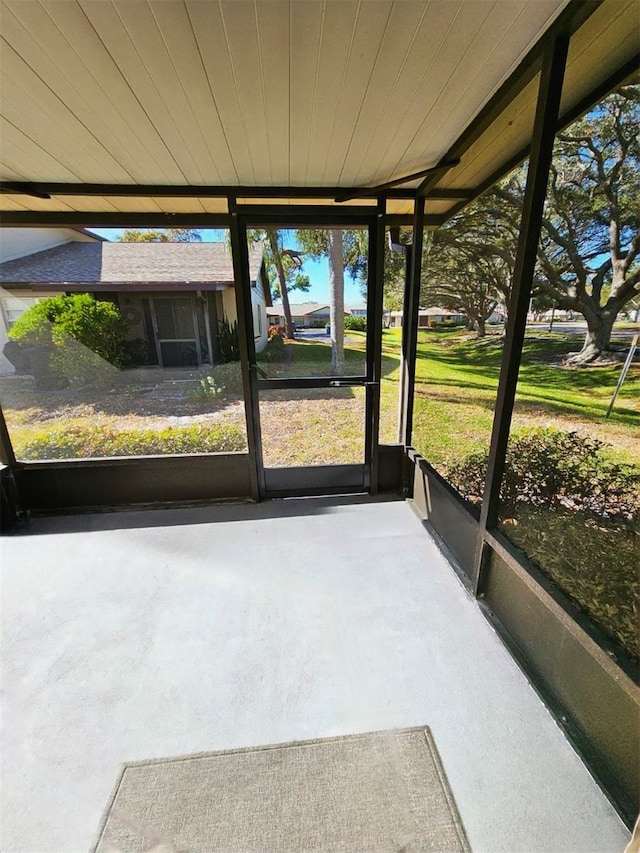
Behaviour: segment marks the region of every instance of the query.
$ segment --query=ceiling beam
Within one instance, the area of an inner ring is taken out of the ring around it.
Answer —
[[[314,187],[275,187],[172,185],[156,185],[32,182],[0,181],[0,194],[19,194],[45,199],[55,196],[146,197],[211,198],[226,198],[233,196],[240,198],[284,198],[333,199],[339,194],[363,193],[357,197],[377,197],[380,189],[376,188],[365,191],[360,188]],[[436,188],[428,196],[434,200],[464,199],[473,193],[472,188],[449,189]],[[386,196],[391,199],[414,199],[416,190],[409,188],[398,188]],[[424,176],[426,169],[414,175],[399,179],[404,182]]]
[[[391,189],[399,185],[414,181],[451,168],[459,164],[459,159],[451,159],[408,175],[396,178],[382,184],[371,187],[365,187],[354,190],[343,191],[336,196],[335,201],[339,204],[350,200],[374,196],[381,196]],[[415,195],[415,191],[411,190],[412,195]]]
[[[128,228],[169,227],[228,228],[232,218],[231,214],[197,214],[149,212],[145,213],[86,211],[2,211],[0,215],[0,227],[41,227]],[[281,205],[267,205],[263,206],[238,207],[239,212],[253,218],[259,223],[262,217],[295,222],[296,217],[303,217],[327,224],[337,225],[350,219],[361,220],[375,216],[375,208],[366,207],[336,208],[325,206],[294,207]],[[385,223],[388,227],[409,226],[413,221],[413,214],[386,214]],[[445,215],[425,215],[425,225],[430,228],[440,227],[445,221]]]
[[[25,195],[41,199],[50,199],[51,195],[47,192],[36,187],[33,183],[27,182],[2,182],[2,186],[0,188],[0,193],[11,193]]]
[[[43,198],[54,196],[71,196],[76,195],[110,197],[144,197],[227,198],[231,196],[239,198],[287,198],[332,199],[339,193],[360,192],[361,188],[302,186],[242,186],[220,185],[190,185],[82,183],[35,182],[0,181],[0,193],[8,194],[17,193]],[[411,189],[398,189],[389,197],[400,199],[412,199],[416,193]],[[375,197],[376,193],[370,192],[369,197]],[[364,192],[362,197],[368,196]]]

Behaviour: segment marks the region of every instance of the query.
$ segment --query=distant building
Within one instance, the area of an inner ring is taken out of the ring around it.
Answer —
[[[467,323],[467,317],[463,314],[446,310],[438,307],[429,307],[431,308],[419,309],[418,322],[418,328],[428,328],[446,324],[463,325]],[[403,310],[386,312],[385,317],[389,328],[400,328],[403,324]]]
[[[322,328],[330,322],[330,308],[329,304],[313,303],[304,303],[300,304],[290,303],[290,307],[293,324],[299,328]],[[270,325],[286,325],[282,303],[267,307],[267,317]],[[345,316],[350,316],[366,317],[367,312],[366,305],[358,305],[356,306],[345,306]]]

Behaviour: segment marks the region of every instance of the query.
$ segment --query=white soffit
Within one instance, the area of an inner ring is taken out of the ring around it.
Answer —
[[[4,180],[153,184],[336,185],[375,184],[436,162],[558,14],[567,0],[400,0],[291,0],[209,0],[115,0],[41,0],[3,0],[0,8],[2,99],[1,169]]]
[[[4,0],[0,5],[0,177],[5,180],[42,182],[258,186],[372,186],[437,163],[566,5],[566,0],[325,0],[116,0]],[[640,48],[639,0],[605,0],[572,38],[561,109],[568,110]],[[536,76],[462,156],[461,164],[441,177],[437,188],[475,187],[530,142],[539,80]],[[46,199],[1,194],[0,209],[46,211],[225,213],[226,199],[203,198],[60,196]],[[427,212],[446,213],[456,201],[428,201]],[[397,202],[392,212],[409,212],[412,202]]]

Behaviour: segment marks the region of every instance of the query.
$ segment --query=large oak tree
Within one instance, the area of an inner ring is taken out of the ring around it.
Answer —
[[[640,282],[640,86],[623,86],[557,136],[543,217],[534,290],[551,298],[557,307],[581,313],[588,324],[583,349],[572,358],[577,363],[590,362],[609,350],[613,324],[621,311],[639,297]],[[427,286],[442,300],[446,291],[454,302],[457,284],[448,271],[457,258],[463,270],[471,264],[469,287],[502,295],[506,300],[510,291],[526,180],[526,165],[514,171],[510,176],[457,216],[436,235],[428,263]]]

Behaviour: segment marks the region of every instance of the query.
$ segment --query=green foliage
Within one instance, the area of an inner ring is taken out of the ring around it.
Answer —
[[[257,361],[264,363],[283,363],[286,359],[287,355],[286,350],[286,346],[282,334],[276,334],[270,337],[265,347],[261,352],[257,354]]]
[[[543,427],[511,436],[501,490],[500,527],[519,548],[608,634],[620,643],[631,656],[639,657],[637,547],[640,516],[639,473],[637,468],[612,462],[607,457],[604,442],[571,432]],[[482,495],[487,464],[487,453],[470,453],[448,469],[448,477],[465,498],[478,503]]]
[[[135,365],[137,366],[149,364],[151,360],[149,351],[150,347],[148,342],[142,338],[126,339],[123,346],[125,361],[126,365]]]
[[[368,241],[368,235],[366,229],[342,229],[343,264],[346,271],[364,287],[367,280]],[[301,229],[296,232],[297,241],[305,255],[315,259],[321,259],[329,256],[329,241],[327,229],[319,228],[315,229]]]
[[[14,441],[16,455],[21,459],[30,460],[84,458],[166,454],[232,452],[245,450],[246,441],[238,426],[228,424],[202,425],[161,429],[124,430],[100,428],[96,430],[92,424],[61,422],[52,427],[43,427],[38,433],[30,432],[26,441]]]
[[[171,228],[167,229],[125,229],[119,239],[120,242],[200,242],[202,237],[199,231],[193,228]]]
[[[231,362],[215,365],[198,378],[193,395],[196,400],[205,401],[221,398],[242,395],[243,391],[243,385],[241,367],[239,362]]]
[[[303,262],[301,253],[297,249],[285,247],[290,232],[278,229],[254,229],[249,231],[248,236],[249,241],[253,243],[262,243],[265,268],[273,298],[278,299],[283,298],[282,290],[283,284],[287,291],[296,290],[307,293],[311,285],[309,277],[301,272]]]
[[[226,317],[218,322],[218,326],[216,334],[216,338],[219,356],[223,363],[238,362],[240,359],[239,334],[237,321],[230,323]]]
[[[346,330],[359,331],[366,331],[366,319],[365,317],[349,315],[347,314],[344,318],[344,327]]]
[[[543,293],[559,308],[582,313],[588,324],[587,338],[576,363],[587,362],[609,347],[610,328],[617,315],[636,296],[640,273],[640,139],[637,131],[640,120],[640,85],[627,85],[612,93],[556,137],[538,248],[534,293]],[[524,201],[527,173],[527,165],[518,168],[434,233],[434,246],[428,257],[422,292],[422,303],[460,309],[476,321],[496,299],[508,305]]]
[[[86,385],[105,386],[111,385],[119,369],[113,365],[87,347],[81,344],[70,336],[59,340],[49,355],[48,368],[55,384],[62,385],[66,383],[76,389]]]
[[[509,443],[500,495],[503,515],[517,511],[519,506],[567,509],[589,514],[615,522],[624,526],[638,518],[640,507],[638,492],[640,473],[630,466],[611,462],[602,452],[605,447],[604,442],[575,433],[549,428],[537,428],[513,435]],[[483,493],[488,454],[483,452],[470,454],[450,467],[448,473],[449,479],[463,496],[472,501],[479,501]]]
[[[638,633],[638,575],[637,570],[638,534],[628,527],[613,527],[590,515],[561,508],[521,507],[518,511],[517,518],[508,519],[500,526],[510,540],[518,547],[611,637],[618,641],[631,656],[640,658],[640,637]]]
[[[76,294],[52,297],[36,303],[17,320],[8,333],[10,338],[22,346],[40,348],[29,355],[34,372],[41,381],[51,380],[58,384],[70,383],[80,385],[92,381],[103,381],[112,373],[114,367],[120,367],[127,363],[126,338],[127,325],[116,305],[110,302],[97,300],[89,294]]]

